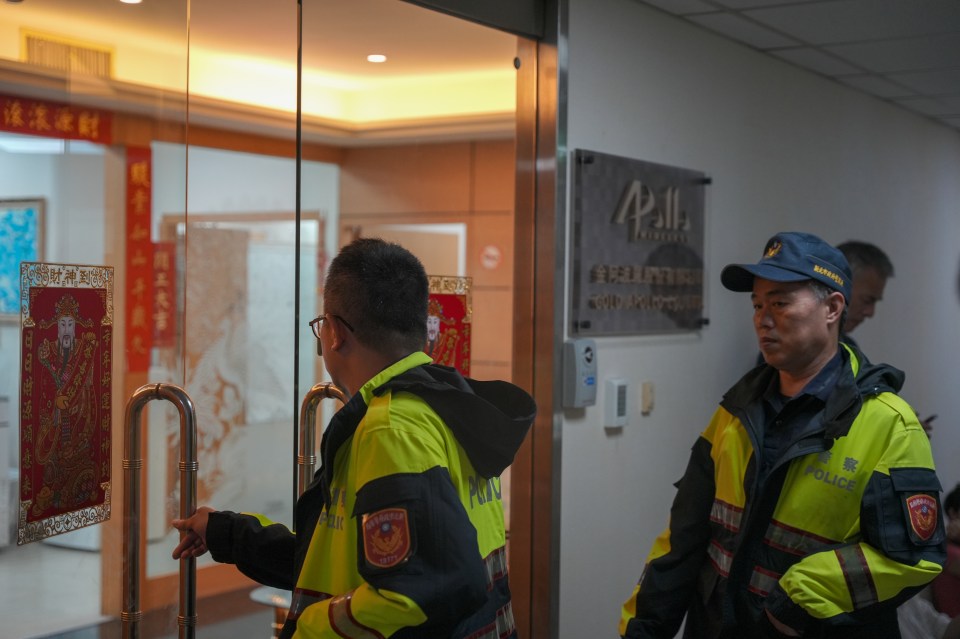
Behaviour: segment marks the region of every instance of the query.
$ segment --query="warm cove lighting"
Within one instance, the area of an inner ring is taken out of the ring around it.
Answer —
[[[371,54],[367,56],[367,61],[373,63],[382,63],[386,61],[387,57],[382,54]]]

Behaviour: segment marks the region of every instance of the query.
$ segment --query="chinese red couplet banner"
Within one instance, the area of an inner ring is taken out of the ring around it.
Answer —
[[[110,144],[112,136],[112,116],[110,112],[81,106],[4,95],[0,95],[0,130],[15,133],[71,140],[80,140],[102,144]]]
[[[427,323],[427,341],[423,351],[433,359],[434,363],[455,368],[464,376],[469,376],[471,356],[471,331],[472,323],[471,278],[450,276],[429,276],[430,288]]]
[[[152,153],[149,148],[127,147],[126,152],[126,296],[125,353],[128,372],[147,372],[150,364],[150,356],[154,335],[153,311],[154,257],[151,236],[152,204]]]
[[[113,267],[21,262],[21,341],[20,468],[18,546],[110,519],[111,485],[111,396],[114,274]]]

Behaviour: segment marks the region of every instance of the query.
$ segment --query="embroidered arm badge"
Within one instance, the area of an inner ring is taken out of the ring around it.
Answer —
[[[413,550],[408,510],[404,508],[389,508],[363,515],[362,521],[364,556],[368,566],[375,569],[386,569],[399,565],[409,558]]]

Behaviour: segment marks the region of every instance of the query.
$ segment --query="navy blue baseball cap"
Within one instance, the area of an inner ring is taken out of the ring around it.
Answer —
[[[849,305],[851,286],[851,268],[842,252],[815,235],[799,232],[782,232],[772,237],[767,243],[760,261],[755,264],[729,264],[721,271],[721,281],[728,290],[739,292],[752,292],[755,277],[778,282],[794,282],[809,279],[815,280],[844,295],[845,300]]]

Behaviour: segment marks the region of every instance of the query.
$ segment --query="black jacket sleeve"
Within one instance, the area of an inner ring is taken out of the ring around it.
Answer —
[[[207,528],[206,542],[213,558],[218,562],[235,564],[243,574],[262,584],[292,591],[295,585],[295,535],[284,525],[269,522],[256,516],[225,511],[210,512]]]
[[[447,470],[438,466],[423,473],[404,473],[391,475],[369,482],[358,492],[354,513],[359,528],[358,541],[359,573],[372,587],[399,593],[412,599],[427,616],[427,623],[414,629],[417,637],[448,637],[455,626],[482,606],[487,597],[487,575],[479,550],[476,531],[459,499]],[[364,533],[365,520],[380,513],[400,511],[408,524],[411,541],[403,558],[386,567],[371,561],[378,551],[364,546],[375,541]]]
[[[622,629],[624,638],[633,639],[671,638],[675,636],[693,599],[707,555],[706,551],[710,533],[709,524],[714,495],[714,475],[709,441],[702,437],[694,444],[685,473],[676,485],[677,491],[670,513],[669,527],[656,541],[647,564],[631,599],[625,602]]]

